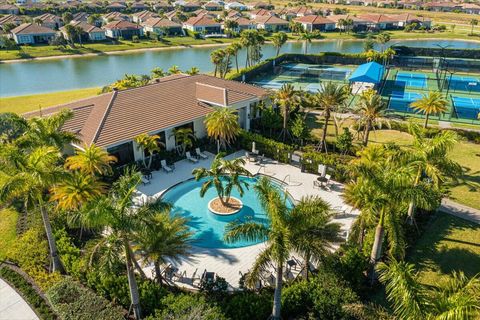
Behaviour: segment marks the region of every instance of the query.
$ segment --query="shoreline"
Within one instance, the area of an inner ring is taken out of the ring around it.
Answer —
[[[193,48],[199,48],[220,47],[227,46],[233,42],[229,42],[214,44],[205,44],[181,45],[162,47],[143,48],[111,51],[98,53],[91,53],[67,55],[59,55],[42,57],[26,58],[22,59],[0,60],[0,64],[20,63],[24,62],[43,61],[64,59],[103,56],[129,54],[139,53],[153,51],[173,50]],[[445,38],[421,38],[421,40],[432,41],[432,40],[451,41],[462,41],[476,43],[480,44],[480,40],[466,39],[457,40]],[[313,39],[312,42],[347,41],[357,42],[364,41],[364,39]],[[393,38],[391,41],[418,41],[418,38],[413,38],[397,39]],[[301,40],[288,40],[289,43],[298,42],[304,42]],[[267,41],[264,43],[271,43],[271,41]]]

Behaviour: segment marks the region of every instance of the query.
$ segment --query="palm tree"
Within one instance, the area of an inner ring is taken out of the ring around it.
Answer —
[[[284,32],[277,32],[279,33],[275,33],[272,37],[272,42],[273,44],[276,49],[276,56],[278,56],[280,52],[281,47],[285,44],[288,39],[288,37],[286,33]]]
[[[261,46],[265,41],[264,37],[256,30],[244,30],[241,34],[240,43],[242,47],[246,49],[246,63],[245,67],[249,67],[253,65],[261,59]]]
[[[470,23],[471,27],[471,33],[469,34],[473,35],[474,33],[474,27],[479,23],[478,19],[471,19],[469,23]]]
[[[276,92],[274,99],[275,103],[280,107],[283,118],[283,126],[280,135],[285,142],[287,137],[291,135],[288,130],[288,123],[291,111],[295,105],[298,101],[299,97],[298,97],[294,88],[292,84],[287,83],[287,84],[282,85],[281,89]]]
[[[156,78],[160,78],[165,76],[165,73],[162,68],[157,67],[151,70],[151,76],[153,79]]]
[[[171,74],[180,74],[182,72],[179,68],[178,66],[174,65],[172,66],[168,69],[168,73]]]
[[[240,43],[241,42],[234,42],[229,45],[231,51],[231,55],[236,57],[235,58],[236,71],[237,73],[239,72],[238,59],[238,53],[242,46]]]
[[[47,210],[47,192],[60,178],[63,174],[63,170],[59,165],[62,158],[58,148],[51,146],[42,146],[31,149],[27,152],[11,144],[2,146],[6,152],[0,152],[1,161],[0,172],[0,200],[5,201],[12,201],[16,199],[23,199],[26,208],[33,205],[40,211],[46,234],[50,252],[52,271],[64,272],[63,266],[59,257]]]
[[[212,51],[210,55],[211,62],[213,63],[215,67],[214,72],[214,76],[216,77],[218,71],[221,70],[221,66],[224,60],[226,54],[224,50],[222,49],[219,49]],[[221,75],[221,71],[220,71],[220,75]]]
[[[338,85],[333,82],[329,82],[326,84],[322,84],[321,88],[317,94],[317,98],[319,107],[323,109],[324,113],[324,125],[319,149],[322,150],[324,147],[327,152],[326,140],[327,130],[332,110],[333,111],[347,100],[348,96],[348,92],[346,87],[342,85]]]
[[[468,279],[463,272],[453,272],[452,276],[446,282],[429,286],[420,283],[418,279],[418,274],[414,269],[414,265],[406,262],[399,262],[392,258],[388,265],[384,263],[380,263],[377,268],[380,275],[379,279],[386,287],[387,300],[392,303],[394,315],[400,319],[416,319],[420,320],[435,319],[478,319],[480,316],[480,301],[478,298],[480,291],[480,273],[470,279]]]
[[[241,158],[237,158],[233,160],[225,160],[222,153],[217,154],[212,163],[210,169],[202,168],[197,168],[192,171],[192,173],[197,181],[203,178],[208,178],[202,185],[200,192],[202,198],[211,187],[215,187],[218,197],[222,204],[228,205],[233,188],[237,189],[241,197],[244,193],[244,188],[248,188],[248,184],[240,179],[240,176],[250,176],[250,172],[243,167],[245,164],[245,160]]]
[[[240,126],[238,122],[238,115],[232,110],[228,108],[216,108],[214,111],[207,115],[204,122],[208,136],[218,141],[218,152],[222,146],[225,150],[228,145],[234,141],[236,137],[240,132]]]
[[[68,157],[65,162],[65,167],[70,170],[78,170],[84,173],[91,175],[105,175],[111,173],[111,164],[117,161],[116,157],[108,154],[108,152],[92,143],[91,145],[83,147],[82,149],[78,148],[73,156]]]
[[[424,128],[427,128],[430,114],[439,114],[447,111],[447,102],[440,92],[436,91],[437,92],[430,92],[427,94],[423,94],[421,98],[411,103],[411,107],[418,112],[425,114]]]
[[[179,261],[181,257],[187,255],[190,249],[190,238],[192,234],[186,224],[187,220],[184,218],[170,215],[171,206],[158,200],[156,202],[143,205],[139,210],[137,214],[141,222],[141,226],[134,236],[135,247],[146,262],[153,263],[157,282],[162,286],[163,280],[161,273],[161,265],[173,261]]]
[[[192,147],[193,146],[193,142],[196,140],[196,136],[194,134],[192,129],[190,128],[184,127],[186,128],[175,128],[172,132],[171,137],[175,137],[176,143],[176,144],[180,146],[182,151],[181,155],[185,155],[186,151]]]
[[[160,136],[156,135],[150,135],[143,133],[144,134],[137,135],[134,139],[138,149],[142,152],[142,157],[143,163],[146,168],[150,168],[152,161],[154,152],[160,152],[160,145],[164,144],[158,140],[160,140]],[[145,159],[145,153],[148,153],[149,159],[148,165],[146,164]]]
[[[386,43],[388,43],[391,39],[391,38],[390,34],[383,32],[384,33],[380,33],[377,37],[377,41],[380,45],[381,43],[381,52],[383,52],[384,51],[384,47]]]
[[[304,41],[304,54],[307,54],[308,48],[308,44],[312,42],[312,38],[313,40],[315,36],[313,33],[307,31],[307,32],[301,34],[300,39]]]
[[[200,69],[197,67],[191,67],[190,69],[185,72],[189,75],[196,75],[200,73]]]
[[[370,130],[375,127],[376,124],[381,122],[385,117],[386,109],[386,105],[383,100],[381,96],[377,94],[375,90],[371,89],[365,91],[361,94],[356,107],[356,113],[360,115],[359,120],[360,124],[364,126],[363,143],[366,146],[368,142]]]
[[[268,178],[262,177],[254,187],[261,204],[269,218],[269,226],[254,221],[240,222],[232,222],[226,227],[225,240],[231,242],[242,240],[255,240],[266,241],[266,248],[258,255],[254,264],[246,279],[247,286],[253,287],[258,280],[262,272],[269,267],[270,262],[275,263],[276,278],[272,318],[281,319],[281,294],[283,282],[283,272],[285,263],[294,251],[303,254],[306,264],[311,257],[320,258],[330,246],[329,239],[338,239],[339,225],[328,223],[331,216],[328,212],[328,205],[318,198],[307,198],[300,201],[299,205],[291,209],[287,204],[287,197],[278,188],[274,187]]]

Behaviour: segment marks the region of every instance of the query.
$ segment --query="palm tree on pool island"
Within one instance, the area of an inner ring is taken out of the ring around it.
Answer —
[[[289,260],[293,252],[301,253],[307,265],[311,258],[318,260],[328,251],[332,241],[338,241],[339,225],[330,222],[331,212],[327,203],[316,197],[304,198],[294,208],[290,208],[287,202],[287,195],[272,184],[268,178],[262,177],[254,187],[260,202],[270,221],[269,226],[253,221],[242,222],[238,221],[232,222],[226,227],[225,240],[231,242],[242,240],[255,240],[266,241],[266,247],[258,256],[246,279],[246,284],[251,287],[255,286],[261,275],[272,262],[276,265],[275,288],[272,315],[272,319],[281,319],[281,296],[285,263]]]
[[[218,144],[218,148],[217,152],[219,152],[220,148],[226,149],[228,145],[234,141],[236,137],[240,132],[240,126],[238,122],[238,115],[234,111],[227,108],[216,108],[213,112],[207,115],[204,122],[206,127],[207,135],[211,138],[217,140]]]
[[[215,187],[219,199],[223,206],[228,206],[231,198],[231,193],[234,188],[239,192],[240,196],[243,196],[244,192],[244,188],[249,188],[248,184],[240,179],[241,176],[251,176],[250,172],[243,167],[245,160],[241,158],[239,158],[232,160],[225,160],[222,153],[217,154],[212,163],[210,169],[202,168],[197,168],[192,171],[192,173],[197,181],[206,177],[206,179],[201,188],[199,196],[204,197],[206,193],[211,187]]]

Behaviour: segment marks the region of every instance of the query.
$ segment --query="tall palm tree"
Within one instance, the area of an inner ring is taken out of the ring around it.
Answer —
[[[281,47],[285,44],[288,39],[288,37],[286,33],[284,32],[277,32],[279,33],[275,33],[272,37],[272,42],[273,44],[276,49],[276,56],[278,56],[280,52]]]
[[[292,84],[288,83],[283,85],[282,85],[281,89],[276,92],[274,99],[275,103],[279,106],[283,117],[283,126],[280,135],[284,142],[290,134],[288,128],[288,123],[291,111],[299,101],[299,97],[296,92]]]
[[[168,69],[168,73],[172,75],[175,74],[180,74],[182,72],[179,68],[178,66],[174,65],[172,66]]]
[[[189,253],[190,247],[190,238],[192,234],[186,224],[187,220],[178,216],[171,216],[170,212],[171,206],[158,200],[156,202],[143,205],[139,210],[137,214],[141,222],[140,229],[134,233],[135,250],[148,262],[153,264],[158,285],[162,285],[163,281],[161,273],[161,265],[168,262],[177,261],[181,258]]]
[[[414,269],[414,265],[406,262],[399,262],[393,259],[388,264],[382,263],[378,264],[379,279],[386,287],[387,298],[393,306],[393,314],[400,319],[416,319],[420,320],[435,319],[478,319],[480,316],[480,274],[468,279],[462,272],[456,273],[455,271],[447,282],[430,286],[424,285],[418,281],[418,274]]]
[[[157,67],[151,70],[151,77],[152,79],[164,77],[165,75],[165,73],[162,68]]]
[[[268,268],[270,261],[275,264],[276,278],[272,318],[281,319],[281,294],[283,282],[283,272],[285,263],[294,251],[303,254],[307,264],[310,258],[320,258],[330,245],[329,240],[338,239],[339,225],[328,223],[331,216],[328,212],[328,205],[318,198],[310,198],[302,199],[298,206],[291,208],[287,205],[287,197],[278,188],[274,187],[268,178],[262,177],[254,187],[261,204],[269,218],[269,226],[254,221],[240,222],[232,222],[226,227],[225,240],[231,242],[242,240],[257,240],[266,241],[266,248],[258,256],[246,280],[248,286],[253,287],[264,270]]]
[[[363,145],[368,145],[369,136],[371,129],[374,128],[377,123],[381,123],[385,120],[386,110],[386,105],[383,100],[381,96],[377,94],[375,90],[371,89],[365,91],[361,94],[356,107],[356,113],[360,115],[359,122],[364,127],[363,140]]]
[[[225,56],[226,55],[225,50],[221,49],[216,49],[218,50],[215,50],[210,53],[210,57],[211,61],[214,65],[215,66],[214,70],[214,74],[215,78],[217,75],[217,73],[220,69],[220,77],[222,73],[221,72],[222,67],[220,66],[223,64]]]
[[[324,114],[324,123],[321,141],[320,144],[320,149],[321,151],[324,147],[327,151],[326,142],[326,138],[331,112],[333,111],[347,100],[348,96],[348,91],[346,86],[342,85],[338,85],[332,82],[327,83],[322,85],[317,95],[318,105],[323,110]]]
[[[52,266],[52,271],[64,272],[64,270],[57,249],[56,244],[47,210],[47,191],[63,176],[63,170],[59,164],[62,158],[58,148],[51,146],[41,146],[28,151],[28,152],[10,144],[2,146],[0,171],[0,200],[5,201],[12,201],[16,199],[23,199],[27,209],[32,204],[38,209],[41,215],[45,230],[49,247]],[[7,154],[13,152],[13,156]],[[3,151],[8,150],[8,153]]]
[[[240,132],[240,126],[238,122],[238,115],[232,110],[228,108],[216,108],[214,111],[207,115],[204,121],[207,133],[208,136],[218,141],[218,150],[222,146],[225,150],[227,146],[234,141],[236,137]]]
[[[471,19],[469,23],[470,23],[471,27],[471,33],[469,34],[473,35],[474,33],[474,27],[479,23],[478,19]]]
[[[432,114],[439,114],[447,111],[447,102],[440,92],[435,91],[435,92],[432,91],[427,94],[423,94],[422,98],[411,103],[411,107],[417,111],[425,114],[424,128],[427,128],[428,124],[429,116]]]
[[[246,63],[245,67],[249,67],[253,65],[260,60],[261,56],[261,45],[265,42],[265,38],[256,30],[244,30],[241,34],[240,43],[242,47],[246,49]]]
[[[244,192],[244,188],[248,188],[248,184],[240,179],[240,176],[250,176],[250,172],[243,167],[245,164],[245,160],[241,158],[237,158],[233,160],[225,160],[222,153],[217,154],[212,163],[210,169],[202,168],[195,168],[192,173],[197,181],[204,178],[208,178],[202,185],[200,192],[202,198],[211,187],[215,187],[218,197],[222,204],[227,205],[229,204],[231,193],[234,188],[239,192],[240,196],[243,196]]]
[[[116,157],[108,154],[108,152],[92,143],[91,145],[85,146],[81,149],[77,148],[74,155],[67,158],[65,162],[65,167],[70,170],[78,170],[84,173],[91,175],[105,175],[111,173],[111,164],[117,161]]]
[[[232,56],[236,57],[235,58],[236,71],[237,73],[239,72],[238,55],[239,50],[243,47],[242,46],[240,43],[241,42],[234,42],[229,45],[230,49],[231,47]]]
[[[197,67],[191,67],[190,69],[185,72],[189,75],[196,75],[200,73],[200,69]]]
[[[156,135],[149,135],[146,133],[142,133],[144,134],[137,135],[134,139],[138,149],[142,152],[142,160],[145,167],[150,168],[152,161],[154,152],[160,152],[160,146],[164,144],[160,140],[160,136]],[[145,153],[148,153],[149,159],[148,165],[146,164],[145,159]]]
[[[381,52],[385,51],[384,50],[384,47],[386,43],[388,43],[391,39],[391,38],[390,34],[383,32],[384,33],[380,33],[377,37],[377,41],[381,46]]]
[[[313,33],[309,32],[305,32],[301,34],[300,39],[304,41],[304,54],[307,54],[308,50],[308,44],[310,44],[314,38],[315,36]]]
[[[172,131],[171,137],[175,137],[176,143],[176,144],[180,146],[182,151],[182,155],[185,155],[186,151],[192,147],[193,143],[196,139],[196,137],[192,129],[187,127],[185,128],[177,128]]]

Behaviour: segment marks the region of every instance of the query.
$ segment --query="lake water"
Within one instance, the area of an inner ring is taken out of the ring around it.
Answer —
[[[125,74],[148,74],[154,67],[159,67],[165,70],[175,64],[182,70],[186,70],[192,67],[197,67],[203,72],[211,72],[213,67],[210,61],[210,53],[216,47],[193,48],[171,49],[165,50],[101,56],[57,59],[53,60],[33,61],[0,64],[0,97],[23,95],[102,86],[106,85],[120,78]],[[330,41],[314,42],[308,46],[308,53],[316,53],[324,51],[351,53],[358,53],[363,51],[363,41],[345,40],[332,40]],[[393,41],[389,44],[407,45],[414,47],[433,47],[449,45],[453,48],[480,49],[480,43],[455,40],[417,40],[405,41]],[[300,42],[292,42],[284,45],[281,52],[288,52],[299,53],[304,51],[304,44]],[[262,52],[264,58],[272,57],[276,52],[272,45],[266,44]],[[240,67],[245,65],[245,55],[242,51],[239,56]]]

